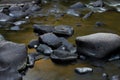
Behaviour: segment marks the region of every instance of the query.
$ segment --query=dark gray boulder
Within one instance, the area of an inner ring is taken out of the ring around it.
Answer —
[[[40,35],[45,33],[49,33],[53,31],[54,30],[53,26],[46,25],[42,25],[34,24],[33,27],[34,32],[39,34]]]
[[[48,33],[44,34],[40,36],[39,37],[39,42],[42,43],[47,44],[47,45],[52,47],[53,48],[57,48],[61,46],[62,44],[62,43],[56,35],[52,33]]]
[[[52,48],[51,48],[48,46],[44,44],[40,44],[37,48],[36,50],[38,50],[36,51],[45,55],[50,56],[50,55],[53,51]]]
[[[72,36],[74,32],[74,30],[71,26],[65,25],[58,25],[60,26],[56,26],[54,29],[53,33],[57,35],[58,36]]]
[[[25,12],[21,11],[12,11],[9,13],[9,17],[10,16],[14,18],[22,18],[26,16],[27,14]]]
[[[86,6],[86,5],[80,2],[78,2],[70,6],[71,9],[79,9],[87,7]]]
[[[74,45],[69,42],[68,41],[68,40],[62,37],[58,39],[62,40],[60,41],[62,42],[62,46],[64,46],[64,49],[61,50],[69,51],[71,53],[76,53],[76,47],[72,46]]]
[[[31,48],[29,49],[33,48],[37,48],[38,47],[40,43],[39,44],[39,40],[35,39],[34,39],[30,41],[28,45],[28,48]]]
[[[0,56],[1,60],[2,60],[6,63],[8,63],[11,68],[15,70],[18,70],[24,67],[26,63],[27,59],[27,49],[25,45],[23,44],[19,44],[7,41],[0,41]]]
[[[12,11],[18,11],[22,10],[22,7],[18,5],[13,5],[9,7],[9,11],[11,12]]]
[[[63,64],[66,63],[70,63],[76,61],[77,59],[77,54],[68,52],[69,51],[61,50],[57,50],[59,49],[55,50],[54,50],[52,54],[51,53],[50,57],[53,62],[60,64],[58,63],[62,64],[61,63]]]
[[[117,51],[118,53],[120,46],[120,36],[116,34],[110,33],[96,33],[94,34],[93,34],[85,36],[81,36],[76,38],[77,50],[77,51],[79,54],[83,54],[90,57],[98,58],[100,59],[108,56],[114,53],[111,53]]]
[[[10,21],[13,19],[11,17],[3,13],[0,13],[0,23],[4,22],[2,23]]]

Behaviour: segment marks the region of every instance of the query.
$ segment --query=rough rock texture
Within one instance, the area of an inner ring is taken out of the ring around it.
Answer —
[[[97,34],[93,34],[85,36],[81,36],[76,38],[77,50],[77,51],[79,54],[83,54],[91,57],[100,58],[106,57],[108,55],[112,54],[113,51],[118,51],[120,48],[120,36],[116,34],[108,33],[95,33]]]
[[[23,44],[19,44],[7,41],[0,41],[0,57],[4,62],[9,64],[11,68],[18,70],[18,69],[22,68],[25,63],[26,63],[27,57],[27,50],[25,45]],[[1,63],[0,65],[2,65]]]

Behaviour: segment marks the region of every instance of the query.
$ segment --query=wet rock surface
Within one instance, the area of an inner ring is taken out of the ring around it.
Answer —
[[[80,74],[83,74],[88,73],[93,71],[93,69],[88,67],[85,67],[81,68],[76,68],[75,71],[76,72]]]

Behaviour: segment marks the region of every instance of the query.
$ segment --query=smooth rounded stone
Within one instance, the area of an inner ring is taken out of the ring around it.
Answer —
[[[20,27],[18,26],[14,26],[10,28],[10,30],[17,31],[21,30],[20,29]]]
[[[9,7],[9,11],[11,12],[12,11],[18,11],[22,10],[22,7],[18,5],[13,5]]]
[[[7,22],[12,20],[13,19],[9,16],[3,13],[0,13],[0,23],[3,22]]]
[[[48,46],[44,44],[40,44],[37,48],[37,50],[36,48],[37,52],[43,53],[45,55],[51,56],[49,55],[53,52],[52,48],[51,48]]]
[[[84,36],[81,36],[76,38],[77,50],[78,54],[83,54],[90,57],[99,58],[103,58],[109,56],[114,52],[117,51],[115,52],[119,52],[120,44],[120,36],[116,34],[110,33],[97,33],[88,35]]]
[[[22,18],[26,16],[27,14],[25,12],[21,11],[12,11],[9,13],[9,17],[10,16],[14,18]]]
[[[0,79],[3,80],[23,80],[22,77],[22,75],[16,70],[12,70],[9,68],[8,68],[4,70],[0,70]]]
[[[27,21],[17,21],[13,23],[14,25],[19,26],[23,24],[27,23]]]
[[[93,11],[90,11],[90,12],[84,15],[83,18],[84,19],[88,19],[91,15],[92,17]]]
[[[44,34],[40,36],[39,37],[39,41],[40,43],[44,43],[47,44],[47,45],[52,47],[53,48],[57,48],[61,46],[62,44],[62,42],[60,40],[55,34],[51,33],[48,33]]]
[[[113,77],[109,80],[120,80],[120,75],[116,75],[112,76]]]
[[[68,41],[68,40],[62,37],[58,39],[62,40],[61,41],[62,43],[62,47],[63,45],[65,49],[62,49],[68,51],[71,53],[76,53],[76,47],[75,47],[69,42]]]
[[[19,44],[8,41],[0,41],[0,56],[1,60],[2,60],[6,63],[8,63],[13,70],[18,70],[24,67],[27,59],[27,49],[25,45],[23,44]]]
[[[37,48],[38,47],[40,43],[39,44],[39,40],[35,39],[34,39],[30,41],[28,45],[29,50],[30,49],[33,48]]]
[[[103,22],[97,21],[95,24],[95,26],[100,27],[100,26],[104,26],[105,24]]]
[[[70,6],[71,9],[79,9],[87,7],[85,5],[85,4],[82,3],[82,2],[78,2]]]
[[[56,63],[69,63],[73,62],[77,60],[77,54],[68,52],[69,51],[61,50],[57,50],[59,49],[55,50],[54,50],[52,54],[50,56],[51,60]]]
[[[80,68],[75,68],[75,72],[77,72],[79,74],[85,74],[91,72],[93,72],[93,69],[88,67],[84,67]]]
[[[103,0],[98,0],[95,2],[91,3],[89,3],[93,5],[93,7],[104,7],[105,4],[104,4]]]
[[[40,35],[45,33],[49,33],[53,31],[54,30],[53,26],[46,25],[42,25],[34,24],[33,27],[34,32],[39,34]]]
[[[74,31],[73,27],[66,25],[58,25],[60,26],[55,26],[53,33],[57,35],[58,36],[72,36],[74,32]]]
[[[77,11],[76,11],[73,9],[68,9],[66,12],[66,14],[78,17],[81,16],[81,13]]]
[[[4,39],[3,35],[0,34],[0,41],[5,41],[5,37]]]

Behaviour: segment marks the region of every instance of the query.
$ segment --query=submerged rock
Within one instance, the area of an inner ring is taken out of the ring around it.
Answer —
[[[116,75],[112,76],[113,77],[109,80],[120,80],[120,75]]]
[[[26,13],[22,11],[13,11],[9,13],[9,17],[10,16],[14,18],[21,18],[26,16]]]
[[[70,6],[71,9],[79,9],[87,7],[84,5],[86,4],[80,3],[82,2],[78,2]]]
[[[28,21],[17,21],[13,23],[14,25],[19,26],[26,23]]]
[[[76,16],[77,17],[81,16],[80,12],[78,12],[73,9],[68,9],[66,13],[69,15]]]
[[[97,34],[93,34],[85,36],[77,37],[76,40],[77,47],[77,51],[79,54],[83,54],[90,57],[101,58],[103,58],[112,54],[112,52],[118,51],[119,53],[120,43],[120,36],[116,34],[108,33],[95,33]]]
[[[10,30],[17,31],[21,30],[20,29],[20,27],[18,26],[14,26],[10,28]]]
[[[49,55],[48,56],[53,52],[52,48],[51,48],[48,46],[44,44],[40,44],[37,48],[37,50],[36,48],[37,52],[42,53],[45,55]]]
[[[34,32],[39,34],[40,35],[45,33],[49,33],[53,31],[54,30],[53,26],[46,25],[42,25],[34,24],[33,27]]]
[[[92,7],[104,7],[104,3],[103,0],[98,0],[96,2],[90,3],[94,6]]]
[[[88,67],[84,67],[82,68],[76,68],[75,71],[80,74],[83,74],[88,73],[93,71],[93,69]]]
[[[74,32],[73,28],[71,26],[63,25],[58,25],[60,26],[56,26],[53,31],[53,33],[59,36],[72,36]]]
[[[77,60],[77,54],[73,53],[63,50],[54,50],[50,57],[53,62],[58,63],[62,63],[62,64],[66,63],[70,63]]]
[[[95,26],[100,27],[100,26],[104,26],[105,24],[103,22],[97,21],[95,24]]]
[[[0,34],[0,41],[5,41],[5,37],[4,39],[3,35]]]
[[[88,13],[83,16],[83,19],[88,19],[91,15],[92,17],[93,12],[94,11],[92,11]]]
[[[48,33],[44,34],[39,37],[39,41],[40,43],[44,43],[48,45],[49,46],[51,46],[53,48],[57,48],[61,46],[62,44],[62,43],[56,35],[52,33]]]

